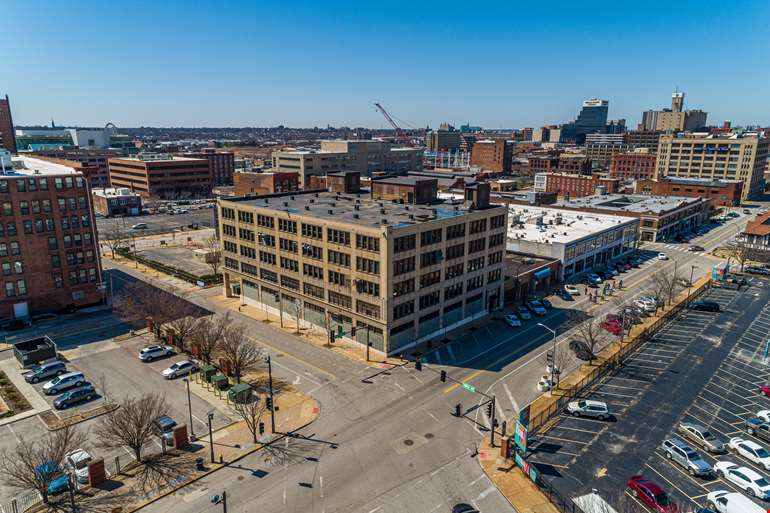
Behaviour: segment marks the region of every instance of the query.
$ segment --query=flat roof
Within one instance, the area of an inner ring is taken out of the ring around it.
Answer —
[[[694,204],[703,201],[701,197],[661,196],[631,195],[618,194],[608,194],[604,195],[595,195],[559,201],[554,205],[569,208],[591,208],[622,212],[643,213],[652,212],[658,214],[677,208],[686,204]]]
[[[380,183],[394,185],[401,185],[414,186],[422,182],[437,182],[437,178],[426,177],[402,176],[397,177],[387,178],[372,180],[372,184],[376,184]]]
[[[342,193],[308,191],[282,194],[258,198],[228,198],[221,201],[277,211],[346,223],[361,225],[373,228],[388,226],[397,228],[415,225],[433,220],[460,217],[477,210],[468,210],[463,200],[439,200],[430,204],[410,204],[384,200],[373,200],[365,193],[346,194]],[[489,210],[497,208],[503,210],[501,206],[492,205]]]
[[[112,187],[114,188],[93,188],[91,193],[98,196],[109,197],[126,197],[139,196],[139,194],[133,191],[129,188],[122,187],[118,188]]]
[[[38,159],[23,155],[12,157],[11,161],[13,168],[6,168],[4,176],[13,176],[62,175],[83,174],[70,167],[62,164],[50,162],[46,160]]]
[[[553,208],[510,204],[508,208],[508,227],[507,236],[509,241],[525,240],[530,242],[553,243],[567,243],[587,237],[610,229],[638,223],[638,219],[604,214],[586,213]]]
[[[673,184],[692,185],[699,185],[717,187],[733,184],[742,183],[742,181],[740,180],[714,179],[690,177],[680,177],[668,176],[661,181],[666,181]]]

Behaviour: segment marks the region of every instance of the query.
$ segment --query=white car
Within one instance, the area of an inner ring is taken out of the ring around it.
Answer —
[[[760,474],[754,470],[748,467],[738,465],[728,461],[718,461],[714,466],[715,471],[719,477],[730,481],[746,492],[750,496],[757,497],[763,499],[770,497],[770,483]]]
[[[171,346],[155,345],[151,345],[141,349],[138,356],[140,360],[146,362],[150,362],[157,358],[160,358],[170,356],[174,354],[173,348]]]
[[[646,312],[654,312],[656,309],[655,304],[654,304],[650,302],[639,299],[638,299],[634,301],[633,305],[641,310],[642,310]]]
[[[564,290],[573,296],[580,295],[580,293],[578,289],[575,285],[569,284],[565,284],[564,286]]]
[[[723,490],[718,490],[707,494],[707,504],[710,509],[719,513],[766,513],[766,509],[760,506],[750,499],[740,493]]]
[[[89,479],[88,472],[88,466],[91,462],[93,458],[88,452],[83,449],[77,449],[65,455],[65,461],[66,465],[76,476],[78,482],[82,484],[88,484]]]
[[[521,327],[522,325],[521,320],[516,316],[512,314],[509,314],[504,317],[505,321],[509,326],[514,327]]]
[[[669,260],[669,259],[668,255],[662,252],[660,252],[659,254],[658,252],[657,258],[660,260]]]
[[[167,379],[173,379],[178,377],[198,370],[198,363],[192,360],[183,360],[173,364],[161,372],[162,376]]]
[[[728,446],[731,450],[752,462],[762,466],[766,470],[770,470],[770,453],[762,446],[750,440],[746,440],[739,437],[734,437],[728,442]]]
[[[766,422],[770,423],[770,410],[759,410],[761,411],[757,412],[756,416]]]
[[[581,400],[568,403],[567,408],[568,412],[577,417],[581,416],[594,417],[600,420],[605,420],[609,418],[609,412],[606,403],[592,400]]]
[[[133,225],[132,226],[131,228],[136,230],[141,229],[147,229],[148,227],[149,226],[145,223],[137,223]]]
[[[529,320],[531,319],[531,315],[528,309],[524,306],[519,306],[517,309],[516,313],[520,319],[525,320]]]

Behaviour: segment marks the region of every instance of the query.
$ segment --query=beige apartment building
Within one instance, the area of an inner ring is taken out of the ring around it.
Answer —
[[[700,110],[684,110],[684,101],[685,93],[676,91],[672,95],[671,108],[662,110],[651,110],[643,112],[642,121],[642,125],[643,129],[649,131],[676,132],[697,130],[706,126],[707,118],[707,112]]]
[[[715,180],[740,180],[744,182],[742,199],[753,198],[762,193],[764,168],[768,157],[768,139],[761,137],[756,133],[732,133],[728,134],[690,134],[662,135],[659,144],[656,171],[656,180],[667,176],[682,178],[701,178]]]
[[[383,353],[398,354],[418,342],[444,336],[447,331],[484,315],[502,305],[507,208],[489,205],[489,185],[481,184],[466,189],[466,200],[437,200],[413,205],[402,200],[376,201],[353,187],[343,192],[296,192],[256,198],[219,198],[218,207],[224,262],[224,291],[227,296],[240,296],[242,302],[300,323],[366,344]]]
[[[371,140],[322,140],[319,150],[281,150],[273,153],[273,172],[299,172],[300,185],[304,187],[308,177],[343,171],[358,171],[363,177],[379,173],[388,173],[405,174],[410,171],[422,171],[423,150],[414,148],[398,147],[389,141]]]

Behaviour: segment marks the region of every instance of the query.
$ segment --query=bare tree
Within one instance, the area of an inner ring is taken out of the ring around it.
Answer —
[[[115,251],[128,243],[129,236],[121,221],[113,220],[113,221],[107,230],[100,234],[100,240],[107,245],[111,252],[113,260],[115,257]]]
[[[733,258],[739,263],[741,272],[744,270],[746,263],[756,260],[761,260],[761,252],[752,248],[744,241],[738,241],[735,246],[731,248],[730,255]]]
[[[212,356],[221,346],[225,334],[232,321],[228,312],[223,316],[216,317],[212,316],[201,319],[200,325],[194,337],[200,353],[206,364],[210,364]]]
[[[237,400],[232,407],[235,412],[245,423],[253,438],[253,442],[257,444],[260,424],[268,411],[266,401],[260,399],[258,395],[254,394],[252,389],[249,394],[249,396],[241,401]]]
[[[215,237],[210,237],[204,241],[204,249],[206,249],[205,262],[211,267],[213,275],[217,275],[222,261],[221,250],[219,240]]]
[[[574,334],[575,338],[584,344],[590,350],[589,364],[593,364],[592,363],[596,354],[599,350],[604,348],[609,341],[609,333],[601,327],[601,320],[592,318],[582,311],[570,312],[570,321],[574,328]]]
[[[186,342],[195,338],[202,325],[202,319],[195,315],[197,308],[190,303],[186,302],[190,308],[183,306],[179,309],[184,310],[179,312],[182,316],[175,319],[166,324],[173,331],[175,343],[182,352],[187,351]]]
[[[102,446],[109,448],[129,447],[138,463],[142,461],[142,452],[145,446],[155,437],[159,435],[156,420],[161,416],[167,413],[168,407],[164,397],[155,393],[146,393],[139,397],[127,397],[120,402],[118,408],[102,416],[94,430],[97,438]]]
[[[236,324],[227,328],[223,337],[221,347],[222,352],[229,362],[234,376],[239,384],[243,375],[252,370],[256,369],[264,360],[265,355],[262,350],[247,337],[245,327],[240,324]]]
[[[672,303],[676,295],[682,288],[682,279],[677,272],[671,271],[660,271],[652,275],[651,280],[651,288],[653,289],[658,300],[662,300],[664,305]]]
[[[38,439],[33,442],[26,439],[23,435],[19,435],[17,444],[11,449],[5,449],[0,455],[0,473],[3,477],[4,483],[12,487],[23,490],[35,490],[39,492],[45,504],[49,504],[48,487],[51,482],[60,476],[66,454],[84,444],[86,439],[85,434],[72,427],[68,426],[61,429],[47,433],[42,439]]]
[[[183,298],[142,281],[137,281],[124,287],[115,299],[114,308],[124,319],[135,325],[143,325],[147,318],[151,318],[155,326],[159,326],[189,316],[199,316],[201,309]]]

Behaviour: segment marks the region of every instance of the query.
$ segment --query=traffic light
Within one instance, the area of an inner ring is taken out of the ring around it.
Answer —
[[[455,416],[459,418],[460,416],[461,418],[461,404],[459,403],[455,405]]]
[[[258,428],[259,430],[259,434],[262,435],[264,434],[265,428],[264,422],[259,422]]]
[[[272,400],[270,397],[267,397],[266,400],[266,407],[267,409],[272,411],[272,405],[273,407]]]
[[[422,369],[422,365],[421,361],[417,360],[415,363],[415,368],[417,371],[421,371]]]
[[[351,328],[351,333],[350,331],[351,338],[355,338],[356,332],[356,327],[354,326],[352,327]]]
[[[546,354],[547,363],[550,364],[554,363],[553,362],[553,352],[549,350]]]
[[[440,378],[441,382],[446,382],[447,376],[447,375],[446,371],[442,370],[440,373]]]
[[[491,400],[487,405],[486,414],[487,412],[487,417],[491,418],[492,416],[493,410],[493,406]]]
[[[330,344],[334,344],[335,340],[335,333],[332,331],[330,331],[329,336],[329,340]]]

